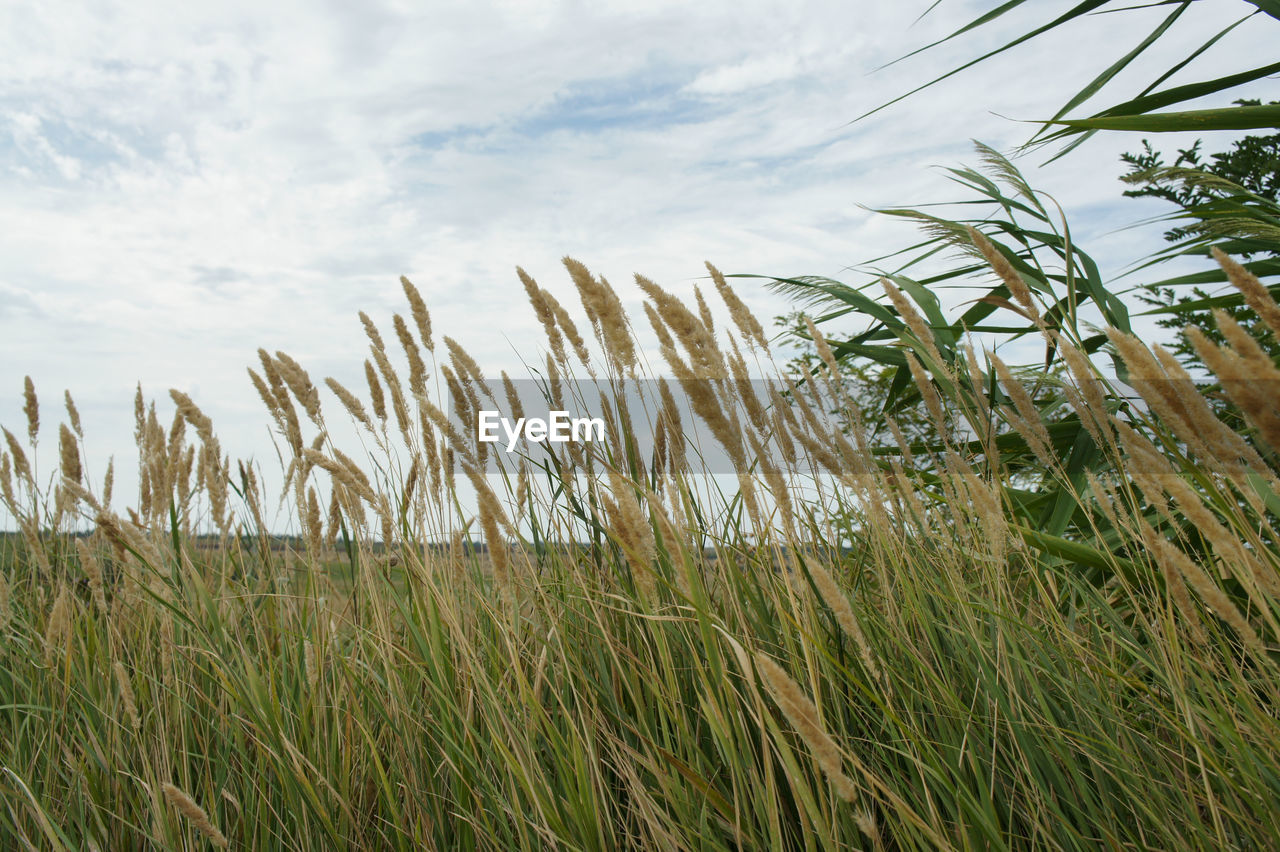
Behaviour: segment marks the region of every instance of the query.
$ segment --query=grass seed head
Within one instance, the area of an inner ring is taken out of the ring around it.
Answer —
[[[205,811],[200,807],[184,792],[173,784],[165,783],[162,787],[166,799],[202,834],[217,848],[227,848],[228,840],[211,822]]]
[[[967,231],[973,243],[1008,288],[1013,297],[1038,325],[1042,325],[1043,321],[1031,291],[1022,277],[1007,259],[988,238],[975,228],[968,226]]]
[[[373,364],[367,358],[364,363],[366,381],[369,391],[372,406],[375,416],[381,421],[385,422],[387,418],[387,413],[383,391]]]
[[[364,311],[360,311],[358,315],[368,338],[374,348],[385,351],[385,345],[377,327],[368,315]]]
[[[564,346],[563,336],[557,327],[555,313],[551,306],[547,292],[537,285],[536,281],[524,271],[521,267],[517,267],[517,274],[525,289],[531,304],[539,321],[542,325],[556,359],[562,363],[567,362]]]
[[[914,381],[924,400],[929,416],[940,435],[946,436],[949,431],[940,395],[929,375],[914,353],[909,352],[906,357],[907,363]]]
[[[407,299],[410,303],[411,313],[418,331],[423,346],[430,352],[434,351],[434,342],[432,337],[430,316],[427,308],[418,290],[407,277],[401,275],[400,280]]]
[[[425,393],[426,369],[419,348],[412,335],[403,317],[399,314],[395,314],[393,318],[394,328],[410,367],[409,385],[411,393]]]
[[[109,506],[111,502],[114,484],[114,458],[110,456],[106,471],[103,478],[102,495],[101,503],[105,506]]]
[[[59,431],[59,443],[61,472],[64,478],[76,483],[82,482],[83,476],[79,450],[74,433],[64,424],[60,424]]]
[[[937,347],[934,333],[929,327],[924,318],[895,284],[887,278],[882,278],[880,282],[895,308],[915,337],[919,340],[932,362],[940,369],[945,369],[946,363]]]
[[[83,538],[76,538],[76,547],[81,566],[86,575],[95,604],[104,616],[107,612],[103,575],[100,562]]]
[[[1022,382],[1017,379],[1002,359],[993,353],[989,353],[988,358],[1006,392],[1014,402],[1016,416],[1011,417],[1018,431],[1026,441],[1039,462],[1051,470],[1059,464],[1052,450],[1052,442],[1039,412]]]
[[[127,673],[122,663],[117,660],[112,667],[120,694],[121,702],[124,707],[126,715],[134,731],[139,731],[141,727],[141,722],[137,706],[136,698]]]
[[[319,395],[306,370],[295,360],[282,351],[276,351],[276,361],[281,377],[301,404],[309,419],[318,426],[322,426]]]
[[[29,485],[32,481],[32,471],[25,452],[14,435],[6,428],[0,427],[4,434],[12,458],[14,471],[17,476],[28,481]]]
[[[579,262],[566,256],[562,260],[578,291],[580,299],[597,333],[600,343],[611,363],[620,371],[633,370],[638,363],[638,359],[625,311],[615,291],[603,277],[596,278]]]
[[[755,657],[756,666],[762,675],[769,692],[801,738],[809,747],[816,761],[826,775],[837,795],[846,802],[853,802],[857,795],[857,786],[844,774],[840,749],[820,723],[817,708],[801,688],[778,663],[764,653],[757,653]]]
[[[1280,343],[1280,309],[1268,290],[1252,272],[1229,257],[1216,246],[1210,249],[1213,256],[1223,268],[1229,280],[1244,296],[1246,302],[1264,322],[1276,340]]]
[[[45,642],[45,657],[46,665],[51,665],[58,651],[63,650],[69,636],[72,619],[72,611],[73,603],[68,588],[65,583],[60,585],[59,592],[51,609],[47,620],[44,638]]]
[[[392,408],[398,427],[403,434],[408,435],[409,423],[408,410],[400,380],[385,350],[375,347],[371,347],[370,352],[385,383],[386,389],[391,398]]]
[[[768,341],[758,320],[748,307],[743,303],[718,269],[707,261],[705,265],[714,282],[718,292],[729,311],[731,319],[749,345],[758,347],[765,352],[769,351]]]
[[[373,425],[366,410],[358,397],[333,377],[327,377],[325,382],[351,416],[372,432]]]
[[[846,594],[840,587],[833,576],[819,560],[813,560],[808,566],[816,588],[821,598],[832,611],[838,624],[847,637],[852,640],[868,672],[879,684],[882,688],[888,688],[883,672],[854,612]]]
[[[64,400],[71,427],[75,433],[79,438],[83,439],[83,432],[80,415],[76,405],[69,390],[64,391]]]
[[[33,382],[29,375],[24,377],[24,403],[23,410],[27,420],[29,441],[34,444],[37,439],[39,428],[39,406]]]

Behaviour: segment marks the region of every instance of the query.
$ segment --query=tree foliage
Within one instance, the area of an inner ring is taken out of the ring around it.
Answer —
[[[1107,388],[1102,405],[1140,429],[1148,418],[1122,387],[1128,372],[1099,326],[1129,334],[1135,316],[1152,316],[1162,323],[1181,324],[1212,309],[1243,310],[1240,292],[1212,296],[1202,289],[1227,280],[1223,268],[1206,262],[1199,271],[1145,283],[1148,293],[1199,287],[1190,298],[1151,303],[1138,315],[1073,237],[1064,215],[1053,200],[1035,190],[1010,159],[979,143],[980,169],[954,167],[947,172],[967,193],[958,203],[976,216],[939,216],[936,204],[878,211],[917,222],[926,237],[919,243],[855,267],[871,280],[853,285],[815,276],[769,277],[771,286],[796,298],[822,324],[862,317],[863,329],[827,337],[837,360],[855,364],[871,390],[883,393],[873,422],[920,411],[930,395],[942,399],[949,418],[962,421],[957,432],[977,437],[962,448],[980,469],[1006,471],[1002,500],[1021,529],[1032,531],[1026,543],[1051,558],[1047,543],[1069,541],[1107,552],[1118,542],[1117,530],[1101,529],[1091,521],[1089,481],[1108,478],[1117,468],[1069,402],[1073,387],[1059,382],[1064,348],[1084,353],[1095,362],[1072,368],[1073,379]],[[1169,109],[1280,72],[1280,63],[1259,65],[1219,78],[1169,87],[1168,82],[1237,27],[1253,18],[1272,27],[1280,16],[1280,2],[1259,0],[1132,97],[1084,117],[1069,117],[1164,36],[1196,0],[1159,3],[1170,10],[1162,21],[1042,122],[1023,150],[1062,140],[1061,157],[1100,130],[1167,131],[1280,128],[1280,105],[1245,102],[1213,109]],[[1141,162],[1148,187],[1175,202],[1179,239],[1141,261],[1138,274],[1177,257],[1207,257],[1214,248],[1248,260],[1247,267],[1262,279],[1280,272],[1280,207],[1273,196],[1183,161],[1167,167],[1150,150],[1151,160]],[[1030,386],[1031,414],[1013,403],[1008,381],[997,378],[993,360],[978,364],[963,343],[972,337],[1021,352],[1036,338],[1044,343],[1039,361],[1020,365],[1040,372]],[[882,446],[885,468],[904,467],[926,488],[946,489],[940,461],[952,447],[945,427],[930,441],[904,452]],[[873,112],[1051,30],[1103,12],[1124,15],[1143,7],[1087,1],[869,113]],[[1023,5],[1024,0],[1011,0],[994,7],[944,39],[914,53],[971,33]],[[949,316],[938,295],[946,287],[977,286],[977,294]],[[1218,160],[1227,168],[1247,168],[1256,151],[1249,147]],[[1169,530],[1166,522],[1152,515],[1151,526],[1191,541],[1195,530]],[[992,263],[1005,269],[991,287]],[[985,393],[993,401],[989,409],[976,402]]]
[[[1165,155],[1144,139],[1141,153],[1124,153],[1121,158],[1130,170],[1120,179],[1137,188],[1124,191],[1124,196],[1159,198],[1175,206],[1176,226],[1166,231],[1163,238],[1174,246],[1185,246],[1206,235],[1213,220],[1209,214],[1229,198],[1239,203],[1280,201],[1280,134],[1251,135],[1235,141],[1229,149],[1207,155],[1202,152],[1203,139],[1178,152],[1171,163],[1165,163]],[[1136,294],[1139,301],[1167,312],[1156,324],[1171,333],[1170,351],[1193,372],[1208,376],[1208,372],[1185,331],[1193,327],[1218,346],[1226,342],[1210,307],[1216,297],[1203,286],[1193,285],[1187,290],[1168,285],[1146,284]],[[1280,360],[1280,341],[1269,335],[1259,316],[1242,303],[1219,308],[1248,333],[1271,358]],[[1205,387],[1205,393],[1217,415],[1243,432],[1247,427],[1238,409],[1226,398],[1217,382]],[[1275,260],[1276,245],[1242,255],[1246,257],[1260,255]],[[1258,105],[1258,101],[1240,100],[1237,105]],[[1184,214],[1196,214],[1189,222]]]

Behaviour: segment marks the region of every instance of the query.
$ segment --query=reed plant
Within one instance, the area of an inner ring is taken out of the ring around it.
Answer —
[[[652,365],[613,286],[566,259],[592,334],[524,270],[519,276],[548,337],[540,386],[560,408],[584,370],[609,389],[608,440],[501,459],[458,425],[499,400],[476,361],[451,337],[437,348],[425,300],[404,280],[409,312],[388,336],[365,314],[367,394],[314,378],[291,356],[262,350],[250,375],[280,440],[284,491],[267,495],[257,465],[229,458],[197,400],[175,391],[163,405],[135,397],[139,493],[123,510],[91,483],[73,402],[59,434],[59,471],[42,479],[34,464],[42,429],[36,389],[26,383],[26,441],[7,429],[0,464],[0,495],[16,522],[0,572],[0,843],[11,848],[550,848],[899,849],[1270,848],[1280,845],[1280,655],[1280,476],[1271,461],[1221,427],[1171,360],[1115,326],[1107,331],[1144,404],[1127,406],[1091,361],[1100,344],[1040,328],[1066,360],[1074,427],[1089,438],[1095,463],[1082,472],[1058,460],[1059,442],[1009,368],[961,339],[938,336],[889,282],[900,362],[944,437],[957,418],[991,427],[970,439],[877,454],[817,326],[808,326],[826,370],[801,380],[778,373],[760,325],[718,270],[708,269],[728,322],[637,276],[662,361]],[[1205,341],[1203,356],[1262,440],[1275,448],[1277,366],[1228,325],[1222,347]],[[1070,526],[1048,531],[1028,520],[1034,490],[1073,494]],[[1262,318],[1277,316],[1267,290],[1222,258]],[[1026,313],[1036,308],[977,234],[969,237]],[[1006,434],[1042,458],[1043,477],[1021,482]],[[714,445],[733,464],[730,488],[699,465]],[[276,503],[290,507],[293,537],[275,537],[264,518]],[[355,424],[362,449],[340,447],[329,430],[336,417]],[[829,410],[845,411],[851,430],[828,429]],[[697,430],[672,400],[687,397]]]

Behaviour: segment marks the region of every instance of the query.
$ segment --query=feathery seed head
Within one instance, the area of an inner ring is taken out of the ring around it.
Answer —
[[[13,462],[14,471],[17,476],[25,479],[30,483],[32,479],[32,472],[26,454],[16,438],[7,428],[0,427],[0,431],[3,431]]]
[[[839,625],[848,638],[852,640],[868,672],[883,688],[887,688],[885,677],[873,651],[864,634],[845,593],[820,560],[814,560],[808,566],[816,588],[821,598],[832,611]]]
[[[374,413],[379,420],[385,422],[387,418],[387,413],[383,391],[372,363],[367,358],[364,363],[365,374]]]
[[[60,464],[63,477],[78,484],[82,481],[83,476],[78,446],[73,432],[64,424],[60,424],[59,435]]]
[[[69,421],[72,429],[79,438],[84,438],[80,415],[69,390],[64,390],[64,396],[65,406],[68,413]]]
[[[108,465],[103,479],[102,494],[102,499],[101,501],[104,506],[109,506],[111,502],[114,482],[114,457],[109,457]]]
[[[1252,272],[1229,257],[1217,247],[1213,247],[1210,252],[1227,274],[1229,280],[1244,296],[1246,302],[1264,322],[1276,340],[1280,342],[1280,309],[1268,290]]]
[[[465,380],[469,376],[478,384],[483,387],[487,384],[486,380],[478,364],[466,350],[452,338],[447,336],[443,338],[449,351],[451,359],[454,363],[459,376]]]
[[[45,655],[46,665],[51,665],[56,652],[64,648],[70,629],[73,604],[69,594],[68,587],[63,583],[48,616],[45,634]]]
[[[625,311],[616,293],[604,277],[593,277],[583,264],[567,256],[561,259],[578,291],[580,299],[596,333],[603,350],[613,366],[620,371],[634,370],[638,360]]]
[[[135,427],[135,440],[140,444],[144,432],[145,420],[145,404],[141,387],[140,382],[136,386],[134,401]]]
[[[754,658],[754,662],[774,700],[800,736],[806,743],[837,794],[846,801],[852,802],[857,796],[857,786],[844,774],[840,749],[821,724],[816,706],[785,670],[768,655],[757,653]]]
[[[881,278],[880,282],[895,308],[913,334],[922,344],[933,363],[944,370],[946,363],[937,347],[934,334],[923,317],[911,302],[889,278]]]
[[[358,313],[359,318],[372,345],[377,349],[385,351],[385,346],[382,338],[376,326],[369,316],[363,310]]]
[[[913,352],[908,352],[906,358],[909,369],[914,381],[924,400],[931,419],[941,435],[946,436],[948,432],[946,418],[938,391],[925,369]]]
[[[411,334],[407,324],[402,316],[398,313],[393,316],[394,328],[410,367],[409,387],[412,394],[425,393],[426,369],[417,344]]]
[[[319,394],[305,369],[295,360],[282,351],[277,351],[276,356],[278,368],[281,376],[289,388],[302,405],[309,418],[318,426],[322,426]]]
[[[557,327],[555,313],[549,301],[547,292],[538,286],[536,281],[521,268],[517,266],[516,270],[537,317],[543,327],[556,359],[562,363],[566,362],[563,337]]]
[[[639,287],[652,299],[658,315],[689,354],[694,374],[701,379],[722,377],[726,372],[723,357],[711,333],[696,316],[687,309],[681,301],[644,276],[637,274],[635,279]]]
[[[1037,324],[1041,324],[1040,313],[1029,288],[1022,277],[1007,259],[988,238],[975,228],[967,227],[967,231],[973,243],[1008,288],[1014,298],[1032,317]]]
[[[763,329],[757,318],[741,300],[719,270],[708,262],[704,262],[721,298],[730,312],[730,317],[739,331],[750,346],[756,346],[767,352],[769,348]]]
[[[699,317],[706,328],[713,333],[715,330],[713,317],[699,287],[695,283],[694,288],[695,300],[698,307]]]
[[[213,442],[212,422],[187,395],[175,389],[170,389],[170,396],[177,406],[177,410],[196,430],[202,441],[208,444]]]
[[[373,430],[373,425],[361,401],[353,393],[334,378],[329,376],[324,382],[338,398],[349,413],[354,418],[367,428]]]
[[[434,343],[432,338],[430,316],[425,304],[418,290],[405,276],[401,276],[400,281],[411,308],[411,313],[418,331],[420,339],[423,345],[429,352],[434,351]]]
[[[216,847],[225,849],[228,845],[227,838],[213,825],[205,811],[200,807],[182,790],[170,783],[163,783],[162,788],[166,799],[202,834]]]
[[[121,701],[134,732],[140,731],[141,724],[134,692],[123,664],[117,660],[112,666],[120,693]]]
[[[1058,463],[1052,451],[1052,441],[1040,415],[1024,385],[1012,373],[1006,364],[995,353],[989,352],[988,358],[1006,392],[1014,403],[1016,414],[1010,414],[1017,430],[1027,442],[1039,462],[1047,467],[1052,468]]]
[[[31,377],[29,375],[24,377],[24,402],[23,411],[27,418],[29,439],[32,444],[36,441],[39,429],[39,409],[37,397]]]
[[[407,405],[399,378],[385,350],[371,347],[370,352],[386,385],[386,389],[391,398],[392,410],[395,415],[398,427],[402,433],[407,436],[410,424]]]
[[[590,354],[586,347],[585,341],[580,334],[575,324],[565,308],[547,291],[543,291],[543,296],[554,314],[559,327],[572,346],[580,362],[590,371],[591,369]]]

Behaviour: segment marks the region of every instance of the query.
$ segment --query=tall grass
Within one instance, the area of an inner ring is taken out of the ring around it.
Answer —
[[[1271,848],[1280,844],[1280,740],[1276,643],[1280,632],[1280,479],[1272,466],[1212,422],[1168,358],[1119,331],[1111,335],[1146,403],[1144,417],[1123,417],[1107,401],[1118,393],[1076,348],[1068,362],[1079,412],[1110,467],[1083,480],[1055,465],[1038,411],[1021,406],[1016,377],[989,356],[944,363],[922,335],[903,335],[902,353],[943,436],[955,433],[951,419],[992,423],[991,434],[934,449],[913,474],[910,447],[884,461],[852,433],[829,432],[816,414],[849,402],[836,370],[797,384],[777,375],[763,398],[750,378],[772,363],[760,326],[714,268],[711,279],[728,307],[729,327],[638,277],[668,373],[740,474],[726,495],[696,488],[699,455],[665,385],[636,383],[651,374],[613,287],[568,260],[595,341],[587,343],[566,308],[521,272],[552,353],[539,369],[548,397],[565,394],[575,370],[597,375],[617,391],[605,447],[570,445],[489,476],[481,447],[440,408],[445,385],[462,420],[485,404],[482,371],[455,340],[436,348],[425,303],[406,280],[410,319],[396,317],[394,343],[362,314],[370,349],[363,394],[327,379],[336,408],[292,357],[263,351],[251,376],[282,439],[285,493],[300,534],[282,551],[268,535],[261,471],[229,459],[197,402],[177,392],[169,426],[137,395],[140,494],[120,515],[107,494],[86,488],[77,415],[60,431],[60,477],[44,488],[31,468],[41,423],[36,391],[27,384],[27,441],[6,430],[0,487],[22,533],[0,571],[0,842],[25,848],[569,848]],[[998,426],[1015,429],[1058,479],[1044,487],[1091,491],[1073,504],[1110,537],[1105,549],[1030,527],[1011,506],[1010,467],[992,445]],[[1229,347],[1205,352],[1239,407],[1274,443],[1276,368],[1228,328]],[[340,449],[325,423],[349,416],[369,452]],[[1232,277],[1273,316],[1268,295],[1235,266]],[[657,458],[640,455],[634,435],[657,424]],[[642,407],[627,402],[626,386],[658,388]],[[71,537],[77,516],[93,521],[91,536]],[[811,325],[824,363],[835,358]]]

